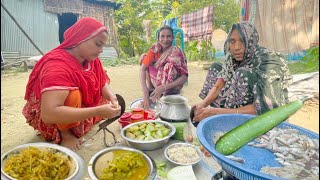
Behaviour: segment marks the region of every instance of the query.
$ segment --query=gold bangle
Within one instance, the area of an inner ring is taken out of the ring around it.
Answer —
[[[236,113],[239,114],[239,110],[237,109],[236,108]]]

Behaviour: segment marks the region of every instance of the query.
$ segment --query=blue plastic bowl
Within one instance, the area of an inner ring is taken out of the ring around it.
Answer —
[[[265,148],[258,148],[246,145],[242,147],[231,155],[245,159],[245,163],[241,164],[231,160],[227,158],[223,155],[215,150],[215,145],[213,141],[213,137],[215,133],[220,131],[224,132],[228,132],[230,130],[255,117],[254,115],[234,114],[226,114],[224,115],[217,115],[206,118],[201,121],[197,128],[197,135],[201,144],[207,149],[224,170],[230,174],[241,180],[248,179],[285,179],[279,177],[268,175],[261,172],[260,173],[260,169],[265,166],[276,167],[282,167],[282,165],[277,162],[273,153]],[[306,129],[296,126],[286,122],[282,122],[276,127],[283,128],[291,128],[299,130],[299,133],[315,139],[319,139],[319,135]]]

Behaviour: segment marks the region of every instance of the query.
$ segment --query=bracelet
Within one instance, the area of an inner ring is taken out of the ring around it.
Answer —
[[[239,110],[237,108],[236,110],[236,114],[239,114]]]

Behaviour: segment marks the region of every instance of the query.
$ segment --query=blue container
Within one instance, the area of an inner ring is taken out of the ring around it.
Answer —
[[[226,114],[224,115],[217,115],[206,118],[200,122],[197,128],[197,135],[201,144],[208,150],[225,171],[239,179],[243,180],[246,179],[254,179],[258,180],[271,179],[284,179],[282,178],[273,176],[262,173],[260,169],[265,166],[276,167],[282,167],[282,165],[277,162],[273,153],[265,148],[258,148],[246,145],[242,147],[231,155],[245,159],[245,163],[241,164],[231,160],[227,158],[223,155],[215,150],[215,144],[213,141],[213,137],[216,132],[227,132],[234,128],[255,117],[254,115],[234,114]],[[286,122],[282,122],[276,127],[283,128],[290,128],[299,130],[299,133],[315,139],[319,139],[319,135],[306,129],[296,126]]]

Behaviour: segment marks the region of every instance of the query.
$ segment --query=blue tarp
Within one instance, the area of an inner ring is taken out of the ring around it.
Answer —
[[[295,52],[287,54],[287,58],[288,60],[292,60],[293,61],[302,59],[306,54],[306,51],[302,51],[298,52]]]

